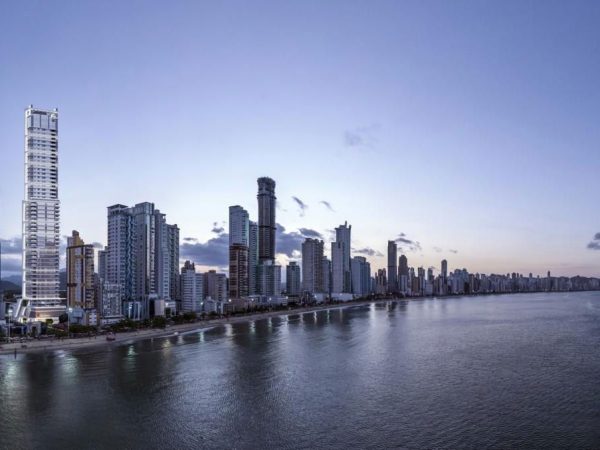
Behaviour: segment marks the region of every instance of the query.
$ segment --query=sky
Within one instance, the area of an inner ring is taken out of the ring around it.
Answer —
[[[303,236],[322,236],[329,244],[333,229],[346,221],[352,225],[353,255],[367,256],[373,269],[386,267],[387,241],[397,239],[411,266],[438,267],[442,258],[448,259],[450,269],[463,268],[476,272],[599,276],[600,272],[600,175],[600,3],[595,1],[223,1],[59,1],[4,1],[0,2],[0,237],[3,241],[3,276],[18,273],[23,191],[23,111],[29,105],[59,109],[59,188],[62,236],[76,229],[87,243],[106,244],[106,207],[116,203],[130,205],[149,200],[181,228],[182,258],[191,258],[203,267],[226,267],[228,205],[240,204],[257,220],[256,178],[268,175],[276,181],[279,262],[298,259]]]

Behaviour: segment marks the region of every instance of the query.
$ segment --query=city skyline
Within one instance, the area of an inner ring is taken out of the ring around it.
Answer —
[[[70,10],[71,21],[65,21],[66,5],[0,5],[3,42],[8,60],[0,83],[2,132],[0,136],[2,275],[19,274],[23,161],[22,110],[29,104],[42,109],[58,108],[61,119],[60,172],[62,266],[67,235],[78,229],[88,244],[106,245],[106,206],[155,202],[181,229],[181,262],[190,258],[202,269],[227,267],[227,207],[239,204],[256,220],[258,207],[251,186],[260,175],[277,180],[277,208],[279,263],[298,260],[302,237],[323,237],[325,254],[330,257],[331,229],[346,221],[354,226],[352,255],[368,257],[373,271],[387,267],[386,241],[395,239],[414,267],[438,267],[440,259],[448,259],[451,270],[464,267],[481,273],[523,273],[598,276],[600,224],[594,206],[600,183],[595,172],[600,162],[596,125],[600,63],[592,56],[600,11],[596,5],[546,5],[542,16],[531,6],[517,4],[477,6],[435,4],[431,15],[417,4],[387,4],[370,16],[365,5],[336,3],[316,10],[310,5],[270,5],[264,17],[247,6],[178,4],[163,18],[152,4],[141,13],[131,5],[114,4],[115,11],[85,2]],[[32,44],[52,31],[56,22],[65,24],[54,38],[58,50],[51,58]],[[41,82],[24,68],[24,54],[45,64],[47,74]],[[142,14],[130,27],[141,35],[133,39],[125,25],[136,12]],[[453,59],[430,53],[431,48],[452,49]],[[473,25],[462,26],[475,12],[486,34]],[[104,29],[101,21],[110,14],[115,23],[114,32]],[[220,48],[207,48],[201,42],[219,36]],[[304,20],[312,20],[312,37],[302,35]],[[7,38],[24,27],[30,31],[19,39]],[[143,32],[146,23],[156,23],[153,33]],[[221,35],[224,28],[238,30],[231,36]],[[328,28],[335,17],[338,36]],[[128,69],[129,58],[137,63],[137,69]],[[201,17],[201,27],[187,25]],[[291,30],[290,36],[281,36],[280,28]]]

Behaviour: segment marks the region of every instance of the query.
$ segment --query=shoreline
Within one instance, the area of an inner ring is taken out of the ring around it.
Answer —
[[[263,312],[226,318],[221,318],[210,320],[206,320],[189,323],[172,325],[166,328],[152,328],[135,331],[114,333],[116,338],[114,341],[107,341],[104,335],[93,337],[88,337],[47,340],[34,340],[0,345],[0,355],[10,355],[16,353],[27,353],[53,351],[98,347],[112,347],[153,338],[160,338],[172,336],[176,332],[180,334],[208,329],[233,323],[240,323],[286,315],[311,313],[318,311],[368,305],[374,303],[410,299],[381,299],[377,300],[366,300],[336,304],[318,305],[302,308],[297,308],[286,310]]]
[[[54,351],[99,347],[112,347],[147,339],[168,337],[178,333],[198,332],[211,328],[233,323],[240,323],[286,315],[302,314],[326,310],[330,310],[369,305],[377,303],[395,301],[408,301],[474,297],[485,296],[503,296],[509,294],[533,294],[542,292],[517,292],[515,293],[494,293],[463,295],[429,296],[425,297],[407,297],[387,298],[360,300],[334,304],[325,304],[285,310],[263,312],[210,320],[205,320],[189,323],[171,325],[166,328],[151,328],[128,332],[121,332],[115,333],[116,340],[112,341],[107,341],[104,335],[92,337],[87,337],[47,340],[35,340],[23,342],[15,342],[8,344],[0,344],[0,356],[23,353]],[[574,291],[562,292],[545,292],[549,294],[576,292]],[[595,292],[593,291],[575,291],[579,292]]]

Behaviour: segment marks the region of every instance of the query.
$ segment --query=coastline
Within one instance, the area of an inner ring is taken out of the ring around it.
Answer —
[[[115,333],[116,340],[108,342],[104,336],[46,340],[33,340],[25,342],[16,342],[0,345],[0,355],[8,355],[17,354],[37,352],[55,351],[97,347],[112,347],[147,339],[168,337],[176,333],[184,333],[198,331],[234,323],[240,323],[286,315],[310,313],[317,311],[339,309],[357,306],[362,306],[381,302],[407,300],[398,298],[399,299],[374,299],[336,304],[318,305],[302,308],[266,312],[208,320],[199,321],[191,323],[172,325],[167,328],[152,328],[126,332]]]
[[[484,293],[478,294],[414,297],[379,298],[344,302],[345,303],[315,305],[301,308],[256,313],[210,320],[203,320],[190,323],[171,325],[166,328],[151,328],[127,332],[116,332],[114,341],[107,341],[104,335],[93,337],[87,337],[47,340],[34,340],[23,342],[15,342],[8,344],[0,344],[0,356],[16,354],[89,348],[113,347],[147,339],[168,337],[178,333],[184,333],[204,330],[233,323],[241,323],[285,315],[302,314],[326,310],[333,310],[393,301],[406,301],[459,298],[486,296],[503,296],[509,294],[533,294],[541,292],[502,292],[498,293]],[[569,292],[559,292],[544,292],[549,294]]]

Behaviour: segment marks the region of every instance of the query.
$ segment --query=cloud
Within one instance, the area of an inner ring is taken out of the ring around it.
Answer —
[[[336,212],[335,211],[330,202],[323,200],[318,203],[324,205],[329,211],[334,212]]]
[[[183,259],[188,259],[199,265],[215,267],[226,269],[228,264],[229,235],[223,231],[219,232],[214,230],[218,228],[215,223],[212,231],[218,235],[203,243],[194,238],[187,237],[183,239],[184,243],[180,245],[180,257]]]
[[[405,233],[400,233],[394,241],[399,244],[399,250],[402,252],[410,251],[412,252],[421,251],[422,249],[421,245],[419,241],[415,241],[408,238]]]
[[[600,232],[599,232],[595,234],[593,239],[592,241],[588,243],[587,248],[593,250],[600,250]]]
[[[314,238],[318,239],[323,240],[323,235],[317,231],[312,229],[306,228],[299,228],[299,230],[298,230],[303,237],[308,238]]]
[[[353,129],[344,131],[343,138],[344,145],[347,147],[357,147],[373,149],[378,142],[376,134],[379,128],[378,124],[373,124],[373,125],[357,127]]]
[[[458,252],[458,250],[454,249],[449,249],[449,253],[450,252],[454,254],[457,254]]]
[[[219,226],[218,223],[219,222],[213,222],[213,227],[211,230],[211,232],[218,234],[222,234],[225,230],[223,226]]]
[[[373,249],[369,247],[366,247],[358,249],[353,249],[354,253],[361,254],[369,256],[373,256],[382,257],[384,256],[381,252]]]
[[[92,244],[95,249],[99,249],[103,250],[104,249],[104,245],[102,243],[98,242],[93,242]]]
[[[292,196],[292,198],[299,208],[300,212],[300,216],[303,217],[305,214],[305,212],[308,207],[309,206],[302,201],[302,200],[295,196]]]
[[[443,251],[443,249],[439,247],[435,246],[433,248],[434,251],[439,253]]]
[[[305,239],[305,236],[298,231],[286,232],[286,228],[282,225],[278,223],[277,225],[276,238],[276,248],[277,254],[281,254],[287,256],[288,258],[297,257],[300,253],[301,246]]]
[[[7,239],[0,239],[2,255],[11,255],[22,254],[22,240],[19,236]]]

